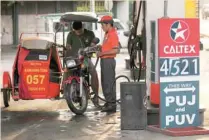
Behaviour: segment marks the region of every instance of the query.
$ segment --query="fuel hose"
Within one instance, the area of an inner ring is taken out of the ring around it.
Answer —
[[[123,75],[120,75],[116,77],[111,87],[112,94],[114,90],[114,85],[115,85],[117,80],[121,78],[123,78],[127,79],[128,82],[130,82],[130,80],[127,76]],[[101,97],[93,93],[94,95],[95,96],[101,100],[107,103],[115,103],[115,102],[119,104],[120,104],[120,99],[119,99],[115,101],[111,101],[113,102],[108,101]],[[99,107],[103,107],[102,106],[98,104]]]

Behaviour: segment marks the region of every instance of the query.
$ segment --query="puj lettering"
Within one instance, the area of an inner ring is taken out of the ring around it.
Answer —
[[[171,105],[169,104],[175,103],[180,107],[187,105],[191,106],[195,104],[196,100],[196,95],[192,95],[192,100],[190,101],[187,100],[187,96],[185,95],[183,96],[167,96],[166,99],[166,107],[169,107]]]

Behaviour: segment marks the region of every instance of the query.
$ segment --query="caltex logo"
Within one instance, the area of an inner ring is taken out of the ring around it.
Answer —
[[[177,43],[183,43],[188,39],[189,35],[189,27],[187,23],[183,21],[182,21],[178,20],[180,21],[175,21],[171,26],[170,31],[170,35],[173,41]]]

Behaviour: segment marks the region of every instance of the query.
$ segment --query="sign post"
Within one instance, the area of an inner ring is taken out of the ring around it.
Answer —
[[[163,18],[158,20],[158,30],[159,56],[159,60],[160,92],[160,129],[175,128],[185,128],[194,126],[195,127],[200,125],[199,114],[199,57],[199,19],[177,19]]]
[[[111,0],[105,0],[105,9],[109,11],[110,12],[112,10],[113,6],[113,1]]]

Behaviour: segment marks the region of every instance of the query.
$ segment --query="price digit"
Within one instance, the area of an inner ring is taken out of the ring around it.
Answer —
[[[189,72],[186,72],[187,67],[188,69],[189,64],[188,60],[185,59],[181,62],[186,64],[184,66],[184,67],[181,73],[183,75],[189,74]]]
[[[168,63],[167,62],[169,61],[165,60],[163,63],[162,67],[161,65],[160,71],[164,72],[166,76],[167,75],[168,75],[169,70],[168,67]]]
[[[197,59],[195,59],[192,61],[194,64],[194,69],[196,75],[198,72],[197,63]]]
[[[177,70],[176,71],[175,73],[173,72],[170,73],[174,76],[177,75],[180,71],[179,65],[180,61],[177,60],[177,62],[176,60],[173,67]]]

